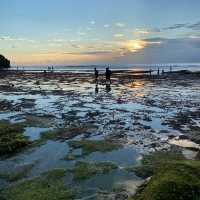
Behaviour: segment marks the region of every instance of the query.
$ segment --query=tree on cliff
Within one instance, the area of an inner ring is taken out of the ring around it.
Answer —
[[[10,66],[10,61],[7,59],[2,55],[0,55],[0,69],[3,69],[11,67]]]

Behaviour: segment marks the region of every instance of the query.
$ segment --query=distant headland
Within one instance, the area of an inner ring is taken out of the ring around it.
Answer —
[[[0,69],[10,68],[10,60],[9,60],[2,55],[0,53]]]

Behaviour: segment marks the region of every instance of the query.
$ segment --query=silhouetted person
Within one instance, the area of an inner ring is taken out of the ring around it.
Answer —
[[[160,69],[158,68],[157,73],[158,77],[160,74]]]
[[[106,69],[106,75],[105,73],[106,77],[106,85],[107,83],[111,84],[111,75],[112,73],[110,69],[109,68],[108,66]]]
[[[164,75],[165,71],[164,73],[164,68],[162,71],[162,75]]]
[[[99,72],[96,68],[95,66],[94,70],[95,80],[96,84],[98,84],[98,80]]]

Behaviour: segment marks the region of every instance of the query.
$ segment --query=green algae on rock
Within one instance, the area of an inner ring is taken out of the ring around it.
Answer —
[[[46,199],[51,200],[73,200],[75,196],[75,192],[71,188],[67,188],[64,183],[62,179],[62,178],[65,174],[65,170],[63,169],[56,169],[45,173],[38,177],[28,180],[23,181],[16,184],[0,191],[0,199],[9,200],[42,200]]]
[[[22,125],[18,124],[13,124],[8,121],[6,121],[2,120],[1,122],[0,120],[0,155],[3,155],[16,152],[16,151],[21,149],[25,147],[31,143],[26,136],[23,135],[24,129],[24,128]]]
[[[55,129],[45,132],[41,134],[41,139],[44,140],[54,140],[59,139],[63,140],[71,139],[77,136],[78,135],[86,133],[90,133],[94,131],[96,127],[95,125],[87,123],[85,124],[81,124],[77,123],[79,124],[75,124],[60,128]]]
[[[79,141],[71,141],[68,143],[70,147],[74,148],[75,149],[81,148],[82,150],[82,155],[87,155],[97,151],[102,152],[106,152],[115,150],[120,148],[122,146],[119,144],[117,144],[110,141],[104,140],[83,140]]]
[[[51,130],[44,132],[40,134],[40,139],[43,141],[50,140],[54,140],[57,136],[58,133],[57,130]]]
[[[73,169],[69,171],[73,172],[74,178],[75,180],[86,179],[87,179],[95,175],[100,174],[104,174],[108,173],[113,170],[116,169],[117,169],[117,167],[114,163],[110,162],[91,162],[77,161]]]
[[[144,178],[147,178],[153,175],[158,166],[159,166],[163,163],[167,163],[172,161],[173,160],[180,160],[184,159],[184,156],[180,153],[176,153],[169,151],[158,151],[148,155],[144,155],[144,156],[141,162],[141,165],[137,166],[130,166],[125,169],[130,172],[134,172],[137,176]]]
[[[147,181],[144,185],[140,187],[136,195],[133,199],[136,200],[167,200],[171,199],[176,200],[182,199],[183,200],[189,200],[187,199],[195,200],[199,199],[200,193],[200,161],[192,160],[187,160],[183,158],[178,154],[169,152],[156,152],[143,161],[144,165],[149,166],[152,170],[152,176],[149,181]]]
[[[79,155],[75,155],[71,153],[68,153],[63,159],[67,161],[70,161],[77,160],[75,159],[81,157]]]
[[[35,166],[36,162],[35,163],[27,164],[26,165],[15,168],[14,170],[9,172],[10,171],[0,171],[0,178],[5,179],[10,182],[13,182],[21,179],[26,177],[28,173],[28,171],[29,173],[34,166]]]
[[[25,121],[20,123],[25,127],[33,127],[48,128],[52,126],[53,123],[54,125],[54,116],[52,115],[44,115],[46,114],[40,115],[42,116],[28,114],[28,115],[25,116]]]
[[[63,169],[58,169],[60,168],[49,171],[43,173],[43,174],[45,177],[46,178],[49,180],[56,180],[65,176],[67,170]]]
[[[79,122],[81,123],[74,124],[61,128],[58,133],[59,133],[58,136],[59,139],[71,139],[77,136],[77,135],[84,134],[90,134],[94,132],[95,132],[97,127],[93,124],[91,123],[83,123]]]

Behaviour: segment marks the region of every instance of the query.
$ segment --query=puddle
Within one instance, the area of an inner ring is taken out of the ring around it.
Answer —
[[[52,129],[46,128],[31,127],[29,127],[25,128],[25,130],[24,135],[30,137],[28,138],[32,141],[36,140],[40,138],[40,133],[41,135],[43,131],[44,132]]]
[[[92,153],[89,157],[88,155],[85,159],[89,161],[94,161],[92,160],[99,161],[110,161],[115,163],[119,165],[117,166],[124,167],[130,165],[132,165],[137,164],[139,155],[135,148],[131,147],[125,147],[125,148],[117,150],[115,150],[111,152],[103,153],[98,152]]]

